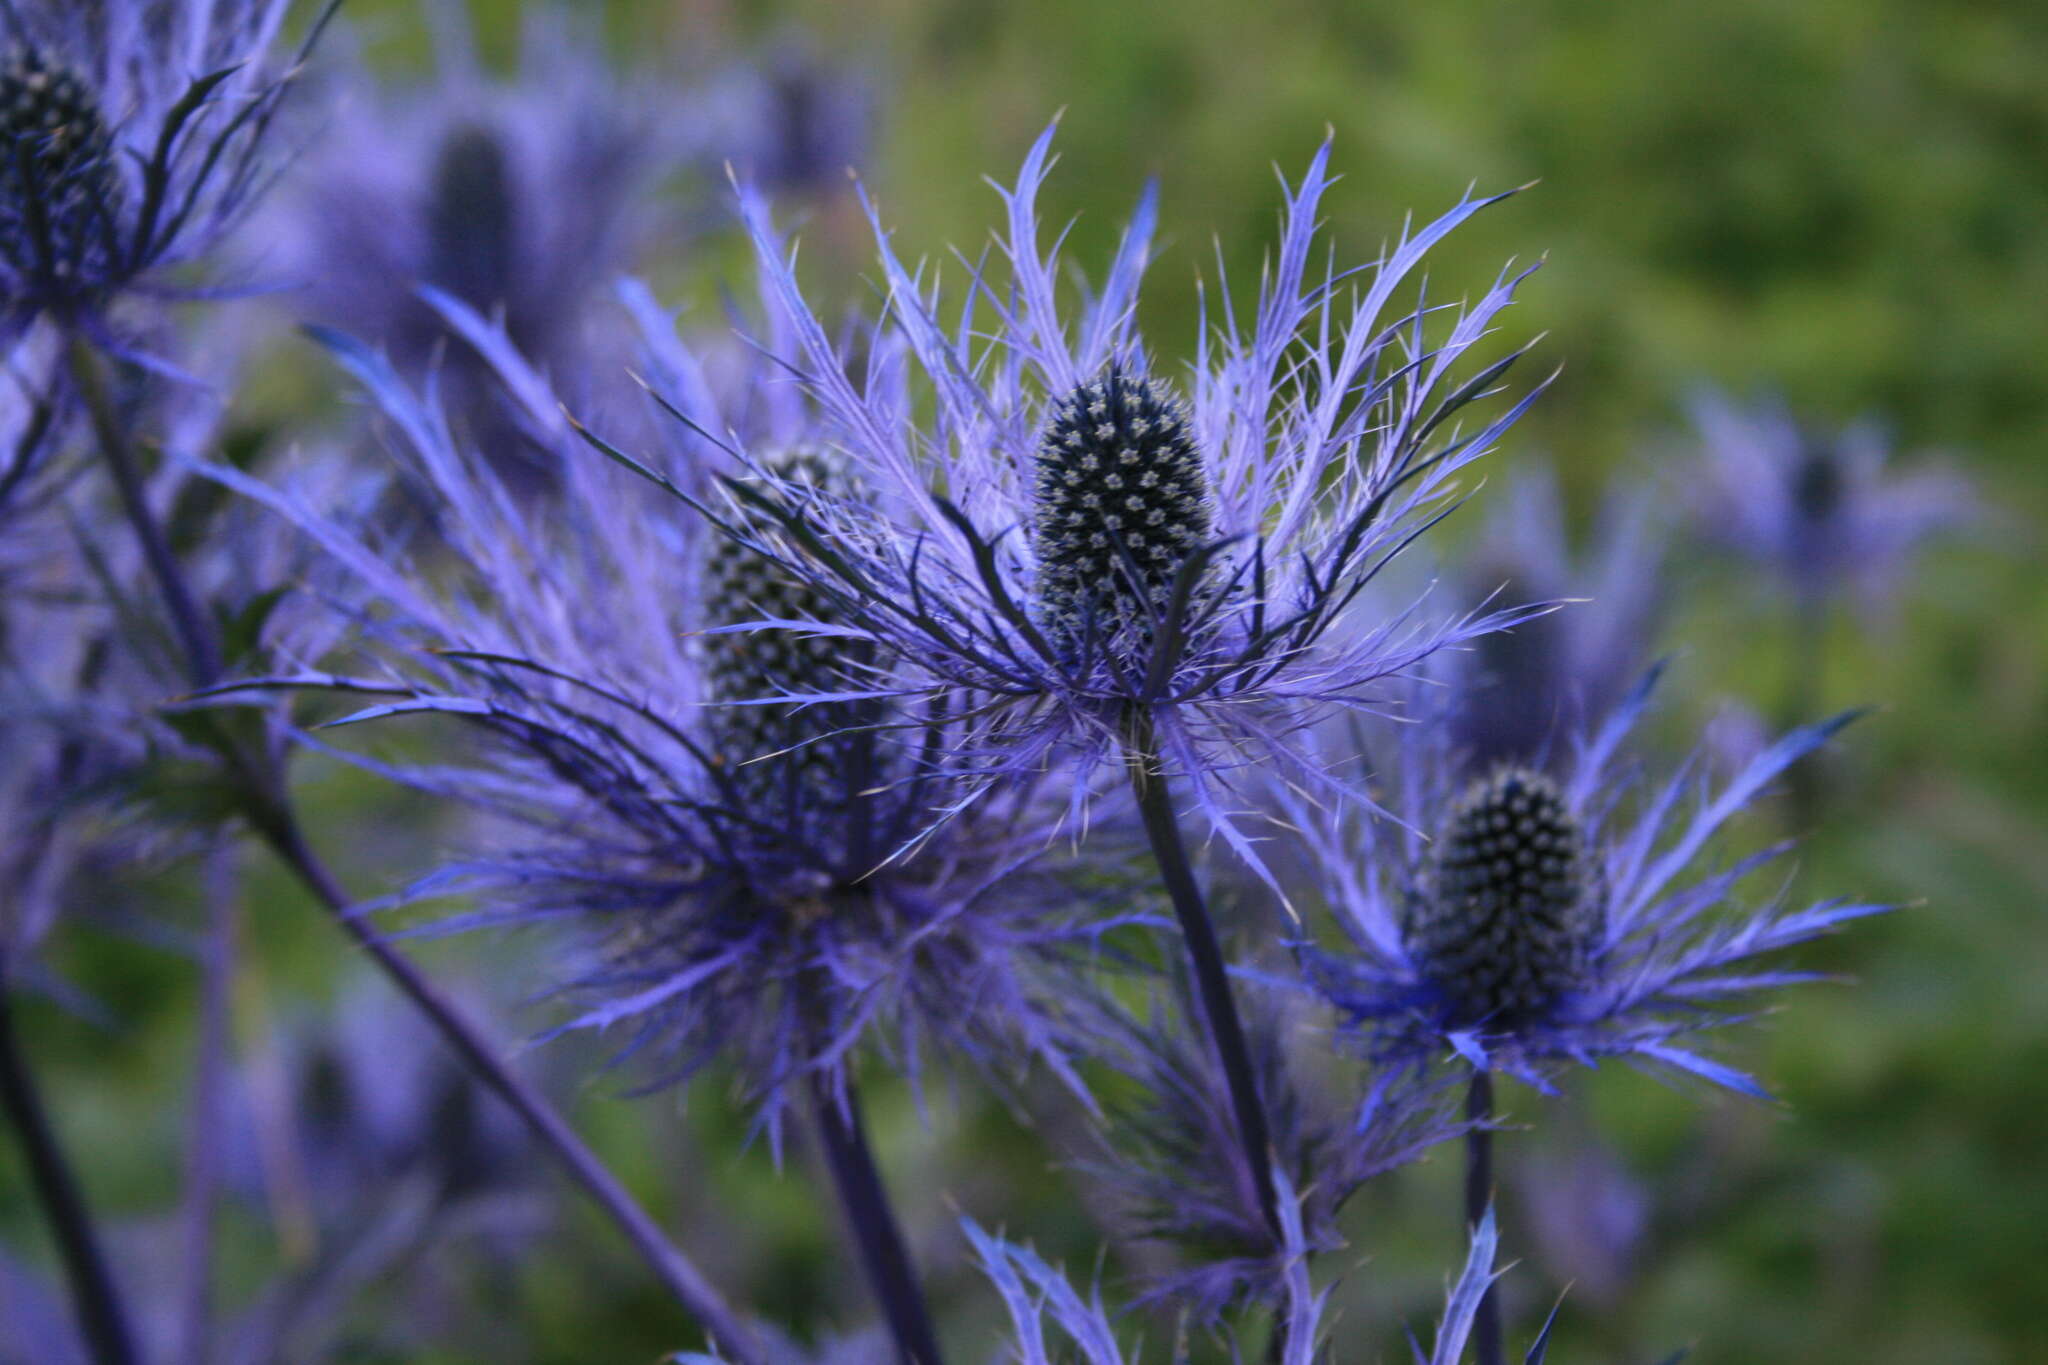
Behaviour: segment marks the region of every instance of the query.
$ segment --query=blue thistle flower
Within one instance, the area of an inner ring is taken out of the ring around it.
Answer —
[[[862,384],[804,300],[760,197],[743,188],[740,203],[786,343],[774,350],[815,402],[820,432],[877,491],[873,499],[812,498],[776,518],[806,555],[792,567],[834,600],[839,630],[869,642],[894,672],[882,690],[973,699],[956,764],[982,789],[1076,756],[1085,772],[1149,726],[1150,767],[1189,781],[1196,806],[1255,863],[1231,816],[1228,789],[1248,765],[1312,767],[1291,737],[1322,714],[1370,705],[1374,685],[1414,667],[1440,647],[1522,618],[1518,611],[1428,624],[1410,611],[1371,620],[1354,610],[1368,581],[1455,498],[1455,474],[1491,446],[1531,399],[1462,430],[1452,419],[1505,373],[1514,355],[1454,379],[1524,276],[1505,276],[1461,314],[1420,304],[1390,320],[1391,299],[1431,246],[1491,200],[1467,200],[1368,267],[1356,304],[1337,303],[1338,276],[1309,268],[1328,148],[1287,198],[1282,249],[1248,326],[1210,318],[1184,403],[1152,372],[1132,319],[1155,211],[1148,191],[1102,286],[1068,317],[1055,289],[1057,259],[1039,248],[1035,197],[1049,165],[1051,129],[1034,145],[1007,203],[1009,283],[973,277],[956,326],[933,283],[903,267],[876,219],[890,312],[864,346],[872,357]],[[996,313],[994,342],[985,345],[983,303]]]
[[[15,332],[44,314],[106,340],[105,310],[164,268],[202,256],[250,207],[268,180],[263,154],[270,127],[296,62],[279,73],[262,60],[280,30],[289,0],[206,0],[185,5],[156,0],[116,5],[78,5],[46,0],[9,0],[0,10],[0,331]],[[306,41],[309,46],[324,22],[324,12]]]
[[[1724,825],[1798,759],[1823,745],[1851,716],[1792,731],[1715,788],[1702,778],[1697,754],[1666,785],[1641,789],[1639,772],[1618,758],[1628,733],[1646,706],[1659,670],[1653,670],[1602,724],[1577,739],[1575,761],[1562,779],[1509,767],[1461,792],[1458,763],[1441,725],[1426,720],[1405,735],[1389,805],[1404,827],[1391,835],[1363,811],[1311,805],[1284,791],[1275,798],[1308,839],[1309,864],[1350,945],[1343,953],[1303,947],[1306,979],[1345,1015],[1349,1032],[1370,1055],[1392,1064],[1426,1065],[1455,1052],[1476,1068],[1501,1070],[1546,1090],[1559,1063],[1620,1057],[1762,1097],[1762,1088],[1744,1073],[1679,1043],[1747,1017],[1739,1002],[1815,975],[1757,961],[1887,907],[1834,899],[1789,911],[1778,893],[1756,910],[1714,918],[1746,881],[1787,850],[1779,844],[1705,872],[1692,870]],[[1698,788],[1698,807],[1688,819],[1682,813],[1688,791]]]
[[[753,183],[778,196],[822,195],[844,187],[846,171],[867,164],[874,120],[872,91],[860,72],[824,58],[811,43],[796,35],[783,35],[759,58],[741,61],[712,81],[703,105],[700,153],[706,170],[719,174],[729,165]]]
[[[628,1030],[620,1056],[648,1053],[654,1085],[683,1079],[717,1056],[739,1063],[774,1137],[794,1081],[838,1086],[866,1043],[882,1044],[908,1069],[938,1040],[977,1057],[1039,1056],[1066,1073],[1066,1009],[1051,976],[1115,921],[1055,882],[1038,860],[1059,820],[1025,791],[914,842],[956,786],[928,757],[946,749],[945,719],[876,700],[854,654],[817,647],[802,635],[832,636],[823,608],[795,639],[747,629],[752,614],[803,600],[804,581],[783,576],[796,549],[785,542],[714,548],[691,518],[661,515],[638,482],[582,452],[538,373],[520,363],[506,336],[451,299],[437,299],[452,324],[486,341],[530,430],[551,429],[557,499],[525,510],[438,411],[369,350],[330,334],[325,341],[374,398],[404,477],[428,496],[443,542],[425,549],[381,542],[376,524],[349,528],[293,494],[215,467],[213,474],[302,524],[357,580],[343,612],[360,621],[385,672],[342,678],[312,671],[244,684],[391,695],[336,725],[421,712],[458,717],[491,740],[478,767],[457,772],[365,762],[395,778],[475,807],[496,831],[488,846],[415,885],[413,895],[468,894],[479,906],[447,927],[568,919],[585,930],[589,952],[558,986],[585,1006],[563,1029]],[[726,512],[734,518],[819,496],[832,466],[796,450],[756,470]],[[367,594],[382,622],[362,615]]]

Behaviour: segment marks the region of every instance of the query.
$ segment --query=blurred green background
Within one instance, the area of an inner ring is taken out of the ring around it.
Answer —
[[[1773,388],[1823,424],[1879,415],[1906,451],[1945,450],[1979,482],[1993,516],[1922,560],[1896,621],[1876,630],[1838,620],[1825,690],[1829,705],[1875,705],[1834,761],[1827,819],[1801,857],[1801,888],[1916,904],[1807,955],[1855,982],[1803,990],[1738,1049],[1786,1102],[1781,1110],[1671,1091],[1632,1073],[1599,1076],[1586,1102],[1637,1173],[1656,1184],[1707,1171],[1717,1185],[1616,1306],[1575,1290],[1566,1300],[1553,1361],[1647,1360],[1694,1342],[1693,1362],[2011,1362],[2048,1359],[2048,840],[2048,609],[2038,535],[2047,501],[2048,7],[1890,0],[1620,6],[1553,0],[1466,6],[1168,0],[1004,6],[937,0],[701,6],[634,0],[607,6],[621,52],[681,68],[795,32],[873,75],[880,124],[866,178],[908,256],[978,250],[999,209],[983,175],[1006,179],[1054,111],[1065,110],[1047,214],[1077,217],[1068,259],[1098,271],[1145,177],[1160,180],[1162,237],[1143,314],[1153,348],[1170,361],[1192,351],[1196,276],[1214,276],[1213,238],[1244,292],[1275,236],[1276,168],[1295,177],[1328,129],[1341,180],[1326,205],[1341,260],[1368,258],[1408,215],[1435,216],[1466,191],[1541,183],[1472,223],[1432,258],[1438,294],[1478,291],[1508,258],[1547,257],[1510,322],[1564,372],[1497,458],[1547,453],[1583,512],[1609,475],[1663,472],[1671,498],[1687,497],[1680,402],[1693,384]],[[867,1312],[800,1151],[779,1176],[714,1076],[687,1098],[620,1099],[620,1077],[570,1085],[579,1123],[737,1298],[815,1332],[862,1322]],[[113,1213],[147,1221],[173,1200],[196,994],[185,963],[117,939],[64,944],[63,966],[122,1013],[111,1031],[39,1006],[29,1017],[66,1130],[82,1134],[92,1194]],[[1029,1237],[1084,1276],[1096,1266],[1100,1234],[1047,1144],[969,1086],[935,1096],[930,1121],[877,1077],[879,1137],[961,1360],[987,1359],[993,1298],[965,1266],[951,1206]],[[351,1361],[635,1363],[696,1341],[597,1220],[568,1200],[543,1237],[511,1265],[452,1285],[492,1327],[476,1346],[390,1346],[379,1329],[407,1301],[404,1271],[363,1293]],[[1398,1321],[1425,1330],[1460,1248],[1446,1156],[1358,1203],[1336,1358],[1402,1360]],[[1663,644],[1680,650],[1686,714],[1729,696],[1768,710],[1781,688],[1787,627],[1736,574],[1698,573]],[[290,1005],[318,1012],[339,991],[340,942],[252,855],[248,938],[264,997],[237,1001],[245,1043]],[[423,813],[349,781],[319,782],[318,808],[329,846],[377,848],[385,871],[357,866],[358,890],[386,890],[426,856]],[[859,226],[844,199],[810,205],[806,270],[826,294],[864,295]],[[1534,1254],[1510,1206],[1510,1307],[1529,1330],[1568,1274]],[[402,0],[352,0],[348,8],[401,64],[421,45]],[[746,280],[737,243],[708,242],[684,268]],[[489,949],[459,942],[427,950],[441,968],[489,976]],[[1540,1134],[1505,1139],[1508,1182],[1533,1179]],[[477,10],[495,50],[507,50],[515,5],[497,0]],[[11,1201],[0,1213],[8,1246],[41,1245],[29,1213]],[[250,1266],[272,1243],[252,1214],[230,1240]],[[1511,1114],[1562,1128],[1561,1112],[1515,1093]],[[1163,1361],[1172,1324],[1138,1323]],[[0,1156],[0,1190],[18,1189],[11,1148]]]

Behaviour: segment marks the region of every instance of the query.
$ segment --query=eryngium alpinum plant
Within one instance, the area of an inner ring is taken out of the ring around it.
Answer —
[[[401,477],[433,510],[439,543],[403,545],[370,518],[349,526],[280,489],[216,468],[213,474],[295,518],[350,570],[384,619],[370,628],[381,672],[343,678],[316,671],[244,683],[391,696],[347,721],[424,713],[458,717],[493,741],[473,768],[384,768],[402,781],[469,803],[487,819],[481,849],[424,881],[416,893],[465,893],[479,904],[448,927],[565,919],[586,932],[588,961],[554,984],[585,1007],[564,1027],[617,1030],[656,1084],[681,1080],[720,1055],[737,1062],[770,1132],[777,1132],[792,1082],[837,1088],[865,1040],[910,1068],[939,1041],[995,1061],[1031,1053],[1064,1068],[1064,959],[1117,921],[1056,880],[1041,857],[1064,807],[1017,788],[896,857],[959,784],[931,762],[954,722],[866,694],[838,704],[797,700],[847,685],[845,651],[732,626],[783,606],[823,614],[779,537],[770,553],[712,541],[703,522],[592,455],[571,434],[547,386],[493,327],[453,298],[432,294],[452,328],[478,346],[505,381],[517,421],[550,463],[550,497],[525,504],[378,355],[329,333],[325,341],[373,399]],[[817,497],[838,466],[798,450],[758,465],[744,491],[775,508]],[[726,511],[744,522],[758,504],[735,500]],[[720,412],[707,407],[694,418],[717,430]]]

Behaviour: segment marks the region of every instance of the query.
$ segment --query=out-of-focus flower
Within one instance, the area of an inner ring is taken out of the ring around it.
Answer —
[[[652,188],[677,158],[695,113],[672,86],[621,74],[607,58],[597,15],[546,4],[528,9],[515,72],[501,79],[486,70],[464,25],[439,6],[433,79],[400,89],[358,72],[355,97],[344,97],[273,215],[285,273],[304,281],[306,314],[386,349],[403,372],[416,376],[438,356],[444,385],[464,418],[488,424],[495,412],[486,368],[459,343],[441,354],[452,333],[418,291],[430,286],[503,323],[513,342],[583,412],[594,382],[625,366],[617,348],[597,344],[592,309],[654,228]]]
[[[1644,487],[1615,487],[1606,498],[1584,554],[1573,553],[1556,479],[1546,466],[1520,466],[1486,518],[1471,566],[1459,572],[1468,601],[1563,602],[1560,609],[1474,640],[1466,651],[1446,655],[1457,700],[1452,712],[1457,744],[1470,771],[1483,773],[1503,763],[1543,766],[1569,759],[1562,740],[1584,729],[1589,719],[1608,714],[1650,658],[1650,638],[1662,598],[1660,574],[1663,538]]]
[[[1971,486],[1958,470],[1934,463],[1904,474],[1887,470],[1891,444],[1880,426],[1868,420],[1834,433],[1803,424],[1779,399],[1761,399],[1746,408],[1710,391],[1696,398],[1691,408],[1702,446],[1696,493],[1687,503],[1697,509],[1699,534],[1763,567],[1780,590],[1799,602],[1824,603],[1845,590],[1854,592],[1867,610],[1878,612],[1893,600],[1917,550],[1930,539],[1968,524],[1979,511]]]
[[[1615,1311],[1637,1279],[1646,1253],[1656,1201],[1647,1185],[1628,1170],[1620,1153],[1583,1126],[1568,1142],[1547,1144],[1530,1163],[1529,1177],[1517,1186],[1532,1238],[1556,1280],[1572,1284],[1575,1293],[1603,1312]]]
[[[876,222],[891,307],[859,374],[805,303],[761,198],[743,190],[742,207],[769,291],[789,317],[789,349],[776,351],[817,405],[820,439],[842,451],[873,497],[815,496],[779,509],[749,500],[800,553],[782,557],[833,609],[832,631],[867,643],[893,670],[875,693],[970,700],[952,762],[984,790],[1078,757],[1083,772],[1122,747],[1152,753],[1147,765],[1185,780],[1209,821],[1255,860],[1234,825],[1232,787],[1254,766],[1307,767],[1292,737],[1321,714],[1370,705],[1375,683],[1410,669],[1441,647],[1521,618],[1516,612],[1430,624],[1410,610],[1368,620],[1354,608],[1368,582],[1455,497],[1455,473],[1490,447],[1529,400],[1463,429],[1451,423],[1514,359],[1452,377],[1509,302],[1521,275],[1505,276],[1466,310],[1388,313],[1394,295],[1431,246],[1491,200],[1467,200],[1357,273],[1325,274],[1310,265],[1327,148],[1287,198],[1281,247],[1252,312],[1240,325],[1233,302],[1203,325],[1187,390],[1153,370],[1133,317],[1155,212],[1148,192],[1101,287],[1070,317],[1059,302],[1057,251],[1040,247],[1035,199],[1049,165],[1051,129],[1035,145],[1006,201],[1008,281],[976,276],[964,300],[942,304],[936,284],[905,269]],[[725,517],[727,531],[774,555],[774,540]]]
[[[351,720],[427,712],[459,717],[496,741],[477,767],[389,769],[395,777],[475,805],[497,824],[492,846],[428,879],[417,891],[473,895],[481,907],[452,925],[566,918],[593,932],[593,958],[562,989],[589,1004],[565,1028],[627,1029],[625,1053],[645,1053],[659,1082],[684,1078],[718,1055],[738,1060],[773,1133],[793,1081],[837,1086],[863,1040],[884,1041],[912,1069],[934,1039],[974,1052],[1016,1046],[1063,1065],[1063,1004],[1043,976],[1116,921],[1052,879],[1040,859],[1065,806],[1046,811],[1023,790],[916,840],[958,788],[929,758],[948,747],[946,717],[853,684],[843,702],[817,696],[843,682],[811,675],[821,668],[859,672],[859,641],[835,659],[799,638],[779,649],[727,625],[804,588],[779,567],[794,546],[752,563],[580,446],[541,379],[473,312],[444,297],[441,306],[496,359],[531,431],[551,431],[559,498],[524,509],[484,461],[377,356],[335,338],[332,345],[376,401],[404,477],[427,498],[443,535],[432,547],[379,543],[377,527],[344,528],[286,488],[266,487],[222,468],[215,475],[293,516],[356,576],[348,609],[381,643],[389,673],[349,679],[310,673],[269,682],[394,695]],[[778,475],[759,468],[752,491],[772,502],[815,496],[816,467],[794,457]]]
[[[1746,882],[1787,850],[1779,844],[1703,871],[1695,867],[1725,825],[1792,763],[1821,745],[1850,718],[1845,716],[1787,734],[1717,786],[1696,754],[1666,784],[1651,785],[1619,755],[1658,675],[1654,670],[1597,729],[1581,735],[1565,778],[1511,766],[1467,784],[1437,724],[1407,726],[1388,804],[1400,828],[1353,808],[1313,805],[1285,791],[1276,796],[1308,839],[1321,889],[1351,944],[1346,953],[1304,948],[1307,977],[1342,1012],[1361,1047],[1384,1062],[1425,1065],[1454,1053],[1476,1068],[1501,1070],[1543,1088],[1558,1065],[1619,1057],[1762,1096],[1750,1077],[1679,1042],[1746,1017],[1740,1002],[1814,975],[1757,960],[1887,907],[1835,899],[1788,911],[1782,887],[1749,912],[1722,911]]]
[[[727,165],[745,180],[778,197],[800,197],[844,187],[848,171],[866,165],[874,121],[873,96],[866,80],[855,70],[823,59],[812,43],[793,36],[779,40],[757,59],[739,62],[710,83],[703,105],[700,149],[708,168],[721,174]]]
[[[0,9],[0,305],[0,333],[12,333],[43,314],[111,341],[102,317],[117,296],[144,287],[162,289],[153,277],[164,268],[199,257],[244,214],[269,178],[264,143],[294,64],[274,69],[265,60],[283,22],[290,0],[134,0],[128,3],[86,4],[63,0],[17,0]]]

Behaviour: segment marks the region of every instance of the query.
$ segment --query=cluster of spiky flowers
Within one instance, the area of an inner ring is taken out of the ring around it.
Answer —
[[[378,542],[376,525],[342,526],[308,503],[219,469],[217,475],[286,511],[320,539],[390,615],[375,631],[387,676],[277,678],[271,682],[396,696],[348,720],[433,711],[462,717],[497,741],[475,771],[391,770],[406,781],[473,803],[499,826],[488,847],[416,889],[475,895],[482,907],[457,923],[569,918],[595,931],[589,969],[563,988],[588,1004],[566,1027],[628,1031],[621,1052],[643,1054],[653,1081],[675,1081],[720,1056],[738,1061],[773,1132],[796,1086],[820,1077],[839,1086],[864,1040],[886,1041],[912,1066],[936,1036],[981,1055],[997,1045],[1062,1061],[1061,1006],[1032,979],[1112,924],[1038,871],[1052,826],[1035,793],[1021,792],[917,842],[957,783],[929,759],[949,747],[944,716],[881,704],[852,654],[817,643],[832,638],[830,621],[786,570],[792,547],[720,546],[575,443],[540,379],[479,316],[443,296],[438,303],[503,366],[511,391],[533,400],[521,421],[553,434],[558,496],[524,507],[380,357],[335,336],[328,341],[377,402],[402,479],[431,500],[441,534],[431,574],[415,550]],[[799,451],[762,464],[743,491],[767,507],[818,497],[833,467]],[[803,608],[813,640],[746,629],[760,612]],[[453,573],[462,587],[430,594],[420,583]],[[574,552],[533,555],[518,547],[570,544]],[[755,504],[735,498],[729,514],[745,519]]]
[[[309,851],[285,779],[287,728],[271,694],[325,692],[373,699],[331,726],[438,715],[483,741],[455,762],[348,758],[474,813],[473,846],[399,898],[468,901],[441,929],[557,922],[578,932],[552,990],[571,1001],[562,1029],[608,1032],[654,1087],[730,1064],[778,1151],[788,1110],[803,1098],[902,1358],[939,1365],[939,1346],[862,1125],[856,1075],[876,1057],[916,1083],[935,1044],[997,1076],[1035,1059],[1087,1099],[1087,1064],[1122,1073],[1111,1170],[1126,1226],[1187,1253],[1152,1289],[1209,1326],[1241,1302],[1273,1309],[1269,1358],[1310,1365],[1328,1344],[1309,1259],[1339,1246],[1338,1210],[1367,1179],[1458,1131],[1469,1137],[1471,1252],[1431,1361],[1498,1357],[1487,1137],[1494,1071],[1548,1086],[1562,1061],[1626,1055],[1757,1093],[1749,1078],[1683,1043],[1757,991],[1804,978],[1749,962],[1878,907],[1834,903],[1713,918],[1776,850],[1703,874],[1690,870],[1724,822],[1835,726],[1796,731],[1672,824],[1692,774],[1636,799],[1616,758],[1646,692],[1580,738],[1573,772],[1527,754],[1472,781],[1456,729],[1416,689],[1441,652],[1539,617],[1542,607],[1384,606],[1385,568],[1464,496],[1465,477],[1535,395],[1493,401],[1518,354],[1483,349],[1526,271],[1446,309],[1414,281],[1429,250],[1491,199],[1468,199],[1354,271],[1314,265],[1327,150],[1286,190],[1280,247],[1242,326],[1227,284],[1185,374],[1165,373],[1134,322],[1154,211],[1148,193],[1099,289],[1070,304],[1036,216],[1050,130],[1004,195],[1006,280],[975,269],[960,300],[902,264],[878,222],[886,313],[832,335],[806,302],[758,192],[739,192],[768,305],[751,361],[685,346],[643,288],[621,288],[677,443],[640,459],[565,419],[548,370],[613,242],[611,214],[648,167],[614,123],[536,152],[511,108],[423,121],[420,155],[388,159],[407,211],[323,179],[375,219],[356,248],[323,243],[372,339],[314,332],[362,386],[391,457],[390,478],[325,480],[323,458],[268,484],[223,459],[202,472],[293,524],[324,552],[322,629],[279,634],[274,562],[236,563],[233,535],[181,534],[198,456],[172,432],[151,474],[135,374],[108,364],[107,306],[240,213],[263,178],[258,150],[283,84],[222,59],[275,37],[283,1],[18,12],[0,0],[16,42],[0,72],[2,304],[15,324],[52,315],[130,531],[118,553],[79,535],[108,651],[182,700],[156,721],[203,762],[204,790],[261,836],[622,1226],[722,1348],[751,1363],[771,1358],[562,1123],[361,915]],[[1348,952],[1297,945],[1307,978],[1371,1066],[1354,1107],[1292,1055],[1288,1004],[1260,955],[1229,959],[1181,828],[1183,802],[1273,888],[1300,862],[1351,938]],[[1187,954],[1175,1006],[1140,1020],[1116,1012],[1089,967],[1158,923],[1101,848],[1110,762],[1118,759]],[[1040,1261],[967,1227],[1014,1318],[1020,1359],[1044,1359],[1043,1306],[1089,1360],[1123,1359],[1106,1319]],[[1390,799],[1362,793],[1322,737],[1396,704],[1414,721]],[[1269,867],[1246,816],[1277,805],[1304,842]],[[0,477],[42,470],[52,422],[35,411]],[[1466,1124],[1450,1115],[1446,1072],[1473,1077]],[[226,1034],[224,950],[209,975],[217,1037]],[[388,518],[393,483],[426,517]],[[1834,495],[1818,474],[1796,490],[1817,508]]]
[[[162,268],[196,257],[249,209],[267,177],[264,138],[295,65],[276,71],[263,60],[284,22],[290,0],[156,0],[104,5],[47,0],[11,0],[0,13],[0,288],[0,327],[12,332],[43,314],[96,332],[111,300]]]

